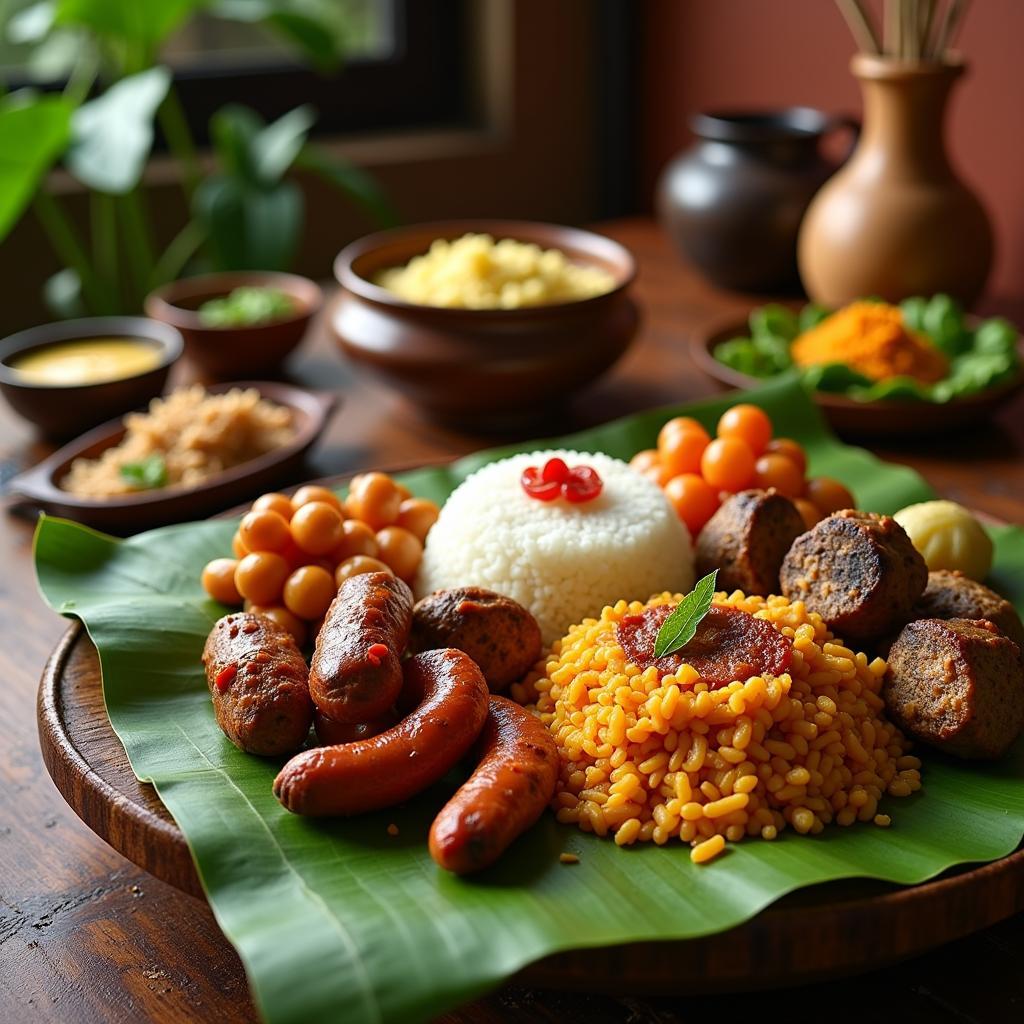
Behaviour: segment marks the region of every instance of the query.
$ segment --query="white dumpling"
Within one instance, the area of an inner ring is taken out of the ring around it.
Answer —
[[[991,569],[993,553],[992,541],[974,516],[963,506],[949,500],[935,500],[909,506],[896,513],[894,517],[907,533],[916,549],[921,553],[930,571],[943,570],[959,570],[972,579],[982,581]]]

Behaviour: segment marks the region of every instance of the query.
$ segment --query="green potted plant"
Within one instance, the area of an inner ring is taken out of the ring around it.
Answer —
[[[322,71],[337,68],[343,56],[343,40],[332,0],[54,0],[43,0],[6,17],[0,0],[0,20],[9,39],[32,48],[33,58],[66,83],[60,92],[21,90],[0,98],[0,242],[30,205],[64,267],[45,284],[48,303],[60,315],[120,313],[138,310],[146,293],[180,275],[188,264],[204,270],[286,269],[299,246],[303,217],[302,192],[288,174],[297,168],[319,175],[346,193],[383,226],[394,222],[394,213],[382,192],[365,172],[322,151],[307,141],[316,113],[301,106],[268,125],[255,112],[239,106],[224,107],[211,120],[210,134],[216,158],[214,170],[205,174],[168,67],[159,62],[169,37],[200,10],[217,18],[260,23],[286,41],[308,63]],[[175,163],[190,217],[162,252],[156,247],[141,183],[158,124]],[[48,173],[60,162],[88,190],[89,231],[83,238],[47,184]]]

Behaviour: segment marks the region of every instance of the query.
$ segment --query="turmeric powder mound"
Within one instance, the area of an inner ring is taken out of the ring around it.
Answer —
[[[947,357],[925,337],[906,328],[899,307],[880,303],[859,301],[842,308],[811,329],[800,334],[792,343],[791,356],[795,364],[803,367],[833,363],[843,363],[871,380],[878,381],[894,376],[909,376],[923,383],[934,383],[946,377],[949,369]]]

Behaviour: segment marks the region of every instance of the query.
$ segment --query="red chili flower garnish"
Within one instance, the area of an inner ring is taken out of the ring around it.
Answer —
[[[570,503],[583,503],[593,500],[599,496],[603,488],[603,482],[597,472],[591,466],[581,465],[572,468],[567,479],[563,484],[563,494]]]
[[[570,469],[562,459],[555,457],[547,461],[541,470],[535,466],[527,467],[521,477],[521,485],[528,496],[543,501],[552,501],[561,496],[571,503],[583,503],[597,498],[603,488],[603,483],[599,475],[592,467],[584,465],[577,466]]]
[[[366,656],[368,661],[375,667],[379,666],[382,660],[390,654],[390,650],[387,645],[380,643],[375,643],[368,648]]]
[[[223,668],[215,677],[215,685],[219,691],[225,690],[235,677],[238,671],[237,664],[231,664]]]
[[[547,502],[555,500],[561,493],[562,483],[558,480],[544,480],[543,471],[534,465],[524,470],[521,477],[521,484],[526,494],[532,498]]]
[[[568,465],[560,457],[555,457],[550,459],[545,463],[541,472],[541,476],[544,481],[563,483],[568,477],[570,473]]]

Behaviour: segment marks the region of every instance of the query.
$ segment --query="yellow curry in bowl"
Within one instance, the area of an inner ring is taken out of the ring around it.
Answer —
[[[18,382],[30,385],[69,387],[97,384],[133,377],[157,368],[163,360],[164,352],[161,347],[145,340],[127,337],[108,337],[83,339],[58,343],[18,354],[7,360],[9,367],[17,374]]]

